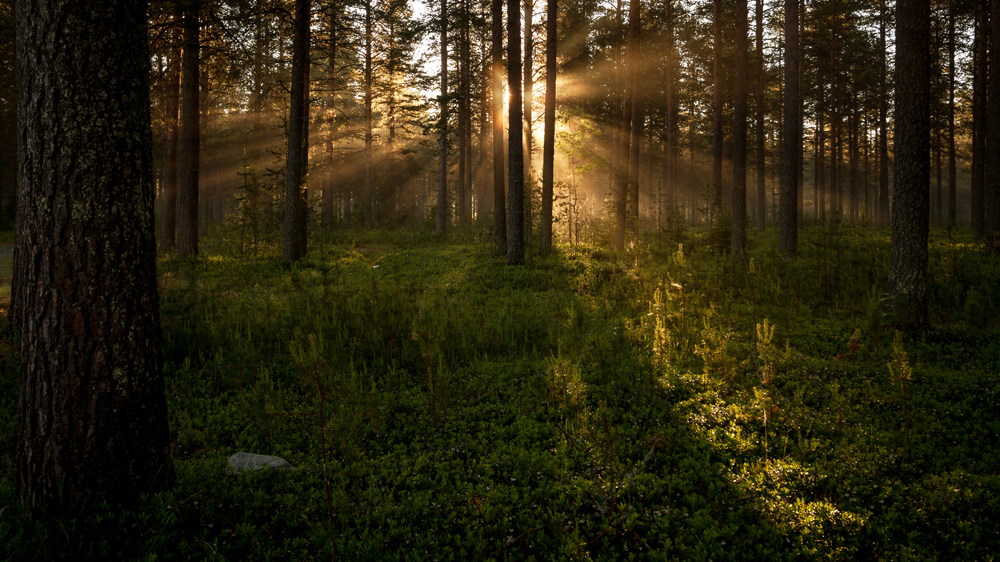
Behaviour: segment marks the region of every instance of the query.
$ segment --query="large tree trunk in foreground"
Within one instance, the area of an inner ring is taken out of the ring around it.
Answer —
[[[896,312],[907,326],[916,327],[927,323],[927,273],[928,255],[930,144],[930,54],[930,0],[897,0],[895,126],[895,156],[889,276],[891,291],[896,297]]]
[[[120,508],[169,482],[171,474],[163,380],[155,254],[154,194],[149,105],[149,58],[145,4],[128,0],[110,0],[99,5],[80,0],[21,1],[17,9],[19,152],[19,200],[12,317],[21,334],[21,386],[17,478],[20,498],[36,516],[76,516],[103,502]],[[61,30],[54,41],[52,29]]]
[[[309,63],[309,17],[311,0],[296,0],[295,9],[295,31],[293,40],[292,80],[288,130],[288,147],[286,163],[286,179],[283,239],[283,260],[288,262],[297,261],[305,256],[307,246],[306,231],[307,207],[303,185],[307,161],[307,154],[304,136],[306,119],[306,104],[308,93],[308,82],[307,67]]]
[[[182,102],[181,157],[181,174],[177,205],[177,250],[179,255],[198,255],[199,221],[200,134],[200,48],[200,25],[197,5],[186,10],[183,17],[183,53]]]

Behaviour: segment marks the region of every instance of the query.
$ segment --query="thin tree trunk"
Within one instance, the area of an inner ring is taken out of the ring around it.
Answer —
[[[476,177],[476,221],[483,225],[492,211],[491,185],[488,181],[488,138],[490,130],[489,111],[491,107],[490,95],[492,84],[492,70],[489,51],[484,42],[480,47],[482,76],[481,83],[479,130],[479,150],[478,171]]]
[[[798,104],[796,144],[797,176],[796,182],[797,186],[797,224],[801,224],[804,217],[804,131],[805,109],[804,97],[805,93],[805,80],[804,75],[805,65],[800,61],[798,67],[798,88],[800,99]],[[804,0],[799,0],[799,15],[798,19],[799,33],[798,50],[801,58],[804,48],[803,44],[805,33],[806,5]]]
[[[469,15],[467,0],[463,0],[461,6],[460,22],[459,67],[459,166],[458,191],[459,223],[462,229],[468,229],[471,217],[471,201],[469,156],[471,151],[471,119],[469,107],[470,83],[469,77],[471,60],[468,31]]]
[[[552,247],[554,163],[555,122],[556,82],[557,67],[556,63],[557,49],[557,17],[558,11],[557,0],[547,0],[546,43],[546,84],[544,121],[541,223],[540,248],[542,255],[548,254]]]
[[[180,256],[198,255],[198,235],[200,156],[200,120],[199,69],[200,29],[198,6],[188,8],[184,13],[183,48],[182,104],[181,155],[181,174],[177,205],[177,249]]]
[[[327,122],[328,128],[326,146],[326,168],[322,193],[322,219],[324,231],[331,231],[334,223],[335,179],[334,146],[333,141],[335,121],[336,83],[336,58],[338,45],[336,29],[337,23],[336,8],[331,6],[328,24],[329,32],[329,46],[327,72]]]
[[[506,200],[504,169],[503,94],[503,23],[502,18],[503,0],[492,0],[491,8],[492,26],[491,49],[492,81],[493,165],[494,227],[494,250],[500,255],[506,251],[507,238],[506,231]]]
[[[888,170],[889,159],[888,154],[888,127],[887,123],[888,101],[886,79],[886,49],[885,26],[886,15],[885,10],[885,0],[880,0],[881,15],[879,25],[879,50],[881,54],[879,62],[881,69],[879,75],[879,186],[879,225],[886,228],[890,223],[889,175]]]
[[[448,163],[447,159],[448,147],[448,56],[447,29],[448,25],[447,14],[447,0],[441,0],[440,17],[440,52],[441,56],[440,85],[441,92],[439,105],[440,109],[440,119],[439,124],[440,134],[439,179],[437,209],[436,232],[438,236],[443,236],[446,232],[448,217],[447,188],[448,180]]]
[[[757,180],[757,228],[761,233],[765,230],[767,210],[766,203],[766,163],[765,140],[765,123],[764,74],[763,51],[764,47],[763,40],[763,0],[757,0],[755,8],[756,30],[756,44],[757,58],[756,62],[757,76],[755,97],[756,101],[756,118],[757,128],[756,132]]]
[[[859,214],[858,177],[858,134],[859,124],[858,119],[856,90],[853,90],[849,102],[848,127],[848,156],[849,160],[848,193],[849,219],[852,224],[857,223]]]
[[[993,72],[994,62],[1000,60],[1000,0],[992,0],[990,19],[990,67],[988,91],[994,93],[988,97],[988,127],[984,208],[984,226],[986,239],[996,250],[1000,252],[1000,95],[995,94],[1000,91],[1000,71]]]
[[[117,511],[135,504],[144,495],[168,486],[172,476],[162,370],[161,330],[157,284],[150,100],[150,59],[145,4],[128,0],[109,0],[98,4],[77,0],[22,1],[16,10],[18,148],[19,186],[11,322],[20,333],[20,423],[16,456],[18,496],[33,516],[47,522],[88,515],[103,502]]]
[[[820,79],[818,85],[817,124],[816,171],[816,219],[825,224],[826,214],[825,151],[825,125],[824,121],[825,115],[825,85]]]
[[[835,31],[831,29],[831,51],[830,55],[831,71],[831,103],[830,107],[831,119],[831,154],[830,158],[831,170],[831,202],[831,214],[833,218],[831,225],[836,228],[842,219],[843,212],[840,180],[842,149],[840,130],[840,120],[839,101],[837,85],[836,48],[836,36]]]
[[[986,235],[985,224],[985,197],[986,151],[988,131],[987,99],[988,79],[988,57],[987,46],[989,42],[988,5],[987,0],[979,0],[976,16],[974,45],[973,112],[973,139],[971,185],[971,227],[974,241],[984,240]]]
[[[641,58],[640,49],[640,0],[630,0],[629,15],[629,24],[626,87],[626,102],[629,107],[629,163],[626,199],[627,203],[626,214],[626,224],[629,233],[634,240],[638,234],[639,184],[639,156],[643,122],[641,96],[637,91],[636,84],[638,77]]]
[[[524,247],[524,183],[523,134],[523,115],[522,111],[520,2],[516,0],[508,0],[508,89],[510,94],[508,117],[509,128],[508,139],[508,212],[507,243],[507,264],[512,265],[523,264],[525,256]]]
[[[956,80],[955,51],[956,47],[955,38],[955,7],[953,3],[949,8],[949,26],[948,35],[949,69],[948,130],[948,204],[947,227],[952,228],[956,227],[957,207],[957,194],[955,128],[955,88]]]
[[[365,196],[365,204],[364,221],[367,228],[375,228],[375,189],[373,163],[373,66],[372,52],[373,30],[373,20],[371,0],[365,0],[364,6],[365,10],[364,25],[364,109],[365,131],[364,137],[365,145],[365,180],[364,184]]]
[[[779,206],[779,247],[785,255],[794,256],[797,252],[797,189],[798,169],[797,152],[798,118],[801,101],[799,93],[798,70],[799,63],[798,12],[798,0],[785,0],[785,31],[784,78],[785,82],[784,103],[782,161],[782,181]]]
[[[713,0],[713,100],[712,104],[713,112],[712,159],[712,188],[710,206],[710,216],[714,222],[721,209],[722,201],[723,116],[722,65],[722,33],[721,10],[722,0]]]
[[[733,259],[742,259],[746,248],[746,178],[747,110],[747,55],[748,47],[747,42],[748,24],[747,3],[741,0],[735,3],[735,28],[735,76],[733,130],[733,147],[732,151],[733,165],[732,215],[731,230],[731,255]]]
[[[673,0],[666,0],[666,109],[665,162],[664,192],[669,193],[670,200],[675,203],[678,199],[678,191],[676,182],[677,156],[677,128],[675,108],[675,70],[674,5]],[[673,217],[676,209],[676,205],[671,205],[669,211]],[[660,214],[668,210],[663,207],[664,202],[660,201]]]
[[[533,223],[532,212],[532,190],[534,185],[532,167],[532,158],[533,142],[532,127],[533,91],[534,87],[533,76],[533,60],[534,54],[533,29],[533,14],[534,0],[524,0],[524,33],[523,81],[524,159],[525,192],[524,197],[524,235],[526,242],[530,241]]]
[[[178,189],[179,110],[180,106],[181,51],[179,44],[179,34],[175,28],[171,33],[172,40],[178,45],[172,51],[170,64],[168,68],[169,76],[166,113],[167,121],[167,158],[163,190],[163,198],[161,242],[161,249],[168,251],[175,247]]]

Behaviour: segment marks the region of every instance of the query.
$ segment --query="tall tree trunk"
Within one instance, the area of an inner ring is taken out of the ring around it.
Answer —
[[[785,29],[784,80],[785,84],[783,125],[784,127],[781,170],[781,188],[779,206],[779,247],[785,255],[794,256],[797,252],[797,218],[798,142],[797,137],[799,133],[798,120],[800,100],[798,72],[799,61],[798,12],[798,0],[785,0]]]
[[[177,250],[181,256],[198,255],[199,220],[200,132],[200,115],[199,74],[200,24],[197,4],[185,9],[183,17],[183,56],[182,101],[182,124],[180,144],[181,174],[177,205]]]
[[[468,165],[468,161],[471,148],[470,127],[471,121],[469,107],[469,67],[471,63],[470,59],[469,38],[468,34],[469,16],[467,0],[463,0],[461,4],[460,22],[459,65],[459,91],[458,95],[459,109],[458,121],[459,131],[459,158],[458,197],[459,225],[463,230],[469,227],[471,215],[471,197],[469,176],[471,171]]]
[[[732,151],[733,167],[732,214],[731,231],[731,255],[733,259],[742,259],[746,246],[746,175],[747,113],[747,61],[748,47],[747,43],[748,23],[747,3],[741,0],[735,3],[735,75],[733,129],[733,147]]]
[[[712,159],[712,188],[710,206],[711,211],[710,215],[713,221],[717,219],[722,206],[722,170],[723,148],[723,102],[722,79],[722,33],[721,10],[722,0],[713,0],[713,100],[712,104],[713,112]]]
[[[491,9],[492,27],[491,48],[492,82],[493,166],[494,226],[494,248],[497,254],[506,252],[507,237],[506,232],[506,198],[504,168],[503,90],[503,23],[502,18],[503,0],[492,0]]]
[[[756,103],[756,130],[757,182],[757,230],[763,232],[765,228],[767,211],[766,202],[766,171],[765,128],[764,67],[763,46],[763,0],[756,0],[755,12],[756,26],[756,72],[757,76],[755,97]]]
[[[335,197],[335,171],[333,138],[335,125],[336,79],[337,75],[336,60],[338,45],[336,4],[329,8],[328,28],[329,34],[327,76],[327,117],[326,168],[322,193],[322,219],[324,231],[328,231],[332,229],[335,219],[334,205]]]
[[[831,214],[833,218],[831,224],[835,229],[843,218],[842,195],[840,181],[840,174],[842,166],[842,147],[840,131],[840,118],[836,60],[836,36],[835,31],[831,29],[831,48],[830,59],[831,67],[830,71],[831,97],[830,111],[831,115],[831,154],[830,158],[831,170]]]
[[[166,109],[167,147],[167,158],[163,190],[163,198],[161,242],[161,249],[169,251],[175,247],[178,188],[179,109],[180,105],[181,51],[179,47],[179,35],[175,28],[171,33],[171,37],[176,46],[172,51],[170,63],[168,69],[169,77]]]
[[[818,89],[817,118],[817,137],[815,173],[816,175],[816,219],[822,223],[825,223],[826,214],[825,153],[825,125],[824,121],[825,115],[825,85],[820,78],[817,85]]]
[[[927,321],[927,272],[929,207],[930,99],[930,0],[896,0],[896,31],[895,156],[889,280],[892,293],[897,297],[896,312],[905,324],[911,327],[924,325]]]
[[[676,182],[677,172],[677,133],[675,89],[675,49],[674,26],[674,0],[666,0],[666,47],[666,102],[665,161],[664,191],[668,193],[671,201],[675,203],[678,199],[678,191]],[[673,216],[677,206],[673,203],[669,209],[665,209],[661,199],[660,204],[661,215],[668,210]]]
[[[447,30],[448,26],[447,13],[447,0],[441,0],[440,17],[440,47],[441,55],[440,86],[441,90],[439,106],[440,110],[440,119],[439,124],[440,134],[439,177],[436,230],[437,236],[443,236],[446,232],[448,217],[447,186],[448,182],[448,163],[447,158],[448,146],[448,57]]]
[[[490,130],[489,112],[491,108],[490,96],[492,85],[492,79],[491,54],[484,41],[480,46],[481,64],[482,77],[481,77],[479,129],[478,149],[479,147],[478,168],[476,176],[476,191],[477,195],[475,211],[477,222],[484,225],[492,210],[491,184],[488,180],[488,138]]]
[[[799,44],[800,61],[798,67],[798,88],[800,99],[798,106],[796,144],[797,177],[796,181],[797,187],[797,223],[800,224],[804,218],[804,135],[805,105],[804,101],[805,91],[805,76],[804,72],[805,66],[800,59],[804,50],[803,44],[805,33],[806,5],[804,0],[799,0],[799,15],[798,19],[799,33]]]
[[[544,119],[541,219],[540,249],[542,254],[546,255],[551,251],[552,242],[554,163],[556,79],[557,67],[556,63],[557,51],[557,17],[558,11],[557,0],[547,0],[546,41],[546,85]]]
[[[524,0],[524,17],[523,98],[524,141],[524,172],[525,178],[524,209],[524,235],[526,241],[530,241],[533,222],[532,213],[532,191],[534,183],[532,169],[532,156],[533,144],[532,125],[533,91],[534,87],[533,76],[533,60],[534,54],[533,29],[533,14],[534,0]]]
[[[885,0],[880,0],[881,17],[879,23],[879,51],[881,55],[879,59],[880,68],[879,79],[879,210],[879,226],[886,227],[890,222],[889,181],[888,168],[889,161],[888,152],[888,127],[887,123],[888,101],[886,78],[886,49],[885,26],[886,19]]]
[[[948,123],[948,204],[947,227],[952,228],[956,227],[957,207],[956,158],[955,133],[955,88],[956,80],[955,51],[956,47],[955,36],[955,5],[951,4],[949,8],[948,44],[949,60],[948,72],[949,76]]]
[[[990,67],[988,91],[993,93],[988,96],[988,127],[984,208],[984,224],[986,240],[1000,252],[1000,95],[995,94],[1000,91],[1000,71],[993,71],[1000,66],[994,63],[1000,60],[1000,0],[992,0],[990,19]]]
[[[375,189],[373,163],[373,69],[372,64],[373,18],[371,0],[365,0],[364,6],[365,10],[364,25],[364,109],[365,131],[364,137],[365,147],[365,204],[364,221],[367,228],[375,228]]]
[[[78,0],[22,1],[16,12],[19,189],[11,319],[20,332],[20,425],[17,446],[17,488],[20,499],[39,520],[81,516],[104,501],[118,510],[167,485],[172,477],[162,370],[161,332],[155,261],[156,252],[149,85],[150,62],[145,4],[128,0],[109,0],[99,4]]]
[[[626,214],[626,223],[629,234],[634,240],[638,234],[639,162],[639,156],[643,122],[641,96],[637,91],[636,83],[641,59],[640,48],[640,0],[630,0],[629,17],[628,49],[626,67],[626,103],[629,107],[628,129],[629,139],[628,176],[626,199],[627,203]]]
[[[297,261],[305,256],[307,247],[306,230],[307,209],[305,194],[303,188],[305,172],[307,165],[307,153],[305,149],[306,105],[308,95],[307,68],[309,62],[310,0],[296,0],[294,26],[291,93],[289,114],[283,235],[283,260],[287,262]]]
[[[516,0],[508,0],[508,64],[507,71],[509,96],[508,121],[509,125],[508,142],[508,216],[507,239],[507,264],[512,265],[523,264],[525,256],[524,245],[524,180],[523,137],[523,115],[522,111],[520,2]]]
[[[986,235],[984,218],[985,202],[986,151],[988,130],[987,116],[988,56],[987,46],[989,42],[988,0],[978,0],[978,8],[976,16],[974,46],[973,111],[973,139],[970,205],[971,211],[971,227],[974,240],[983,240]]]
[[[848,156],[849,160],[848,193],[849,219],[852,224],[857,223],[859,214],[858,193],[858,130],[859,128],[857,106],[857,97],[856,90],[853,90],[849,101],[848,128]]]
[[[624,40],[624,28],[622,10],[623,4],[622,0],[616,0],[614,44],[615,42],[615,69],[614,90],[611,99],[613,105],[610,113],[614,116],[619,116],[623,110],[624,100],[624,72],[625,68],[623,44]],[[612,140],[610,170],[610,188],[613,200],[613,211],[616,222],[615,228],[617,228],[618,208],[618,198],[622,173],[622,143],[625,132],[620,126],[620,121],[617,127],[612,127]],[[622,234],[622,245],[624,245],[624,234]],[[624,223],[622,223],[622,233],[624,233]],[[615,243],[617,248],[617,233]],[[621,216],[624,217],[624,210]]]

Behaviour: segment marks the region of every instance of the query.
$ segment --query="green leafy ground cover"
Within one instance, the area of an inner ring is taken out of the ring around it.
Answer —
[[[0,549],[6,559],[283,560],[630,560],[993,560],[1000,544],[1000,386],[1000,261],[965,241],[937,232],[931,247],[932,329],[896,336],[884,288],[889,245],[884,233],[861,229],[835,234],[816,228],[803,231],[800,259],[778,258],[773,240],[758,234],[750,262],[737,264],[711,250],[711,233],[694,232],[684,242],[634,246],[621,256],[596,247],[560,247],[553,256],[510,268],[475,239],[442,241],[411,233],[343,233],[314,246],[305,262],[288,267],[273,252],[240,258],[222,233],[209,240],[199,261],[164,258],[160,263],[166,382],[177,484],[125,514],[102,510],[85,519],[31,523],[15,501],[16,336],[4,325],[0,351]],[[293,473],[230,476],[224,468],[227,457],[238,450],[283,456],[301,469]]]

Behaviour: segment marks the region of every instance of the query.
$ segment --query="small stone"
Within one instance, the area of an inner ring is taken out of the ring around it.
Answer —
[[[243,452],[239,452],[228,458],[229,471],[235,473],[247,470],[254,471],[258,471],[264,469],[269,469],[272,471],[296,471],[297,469],[285,460],[279,457],[255,454]]]

